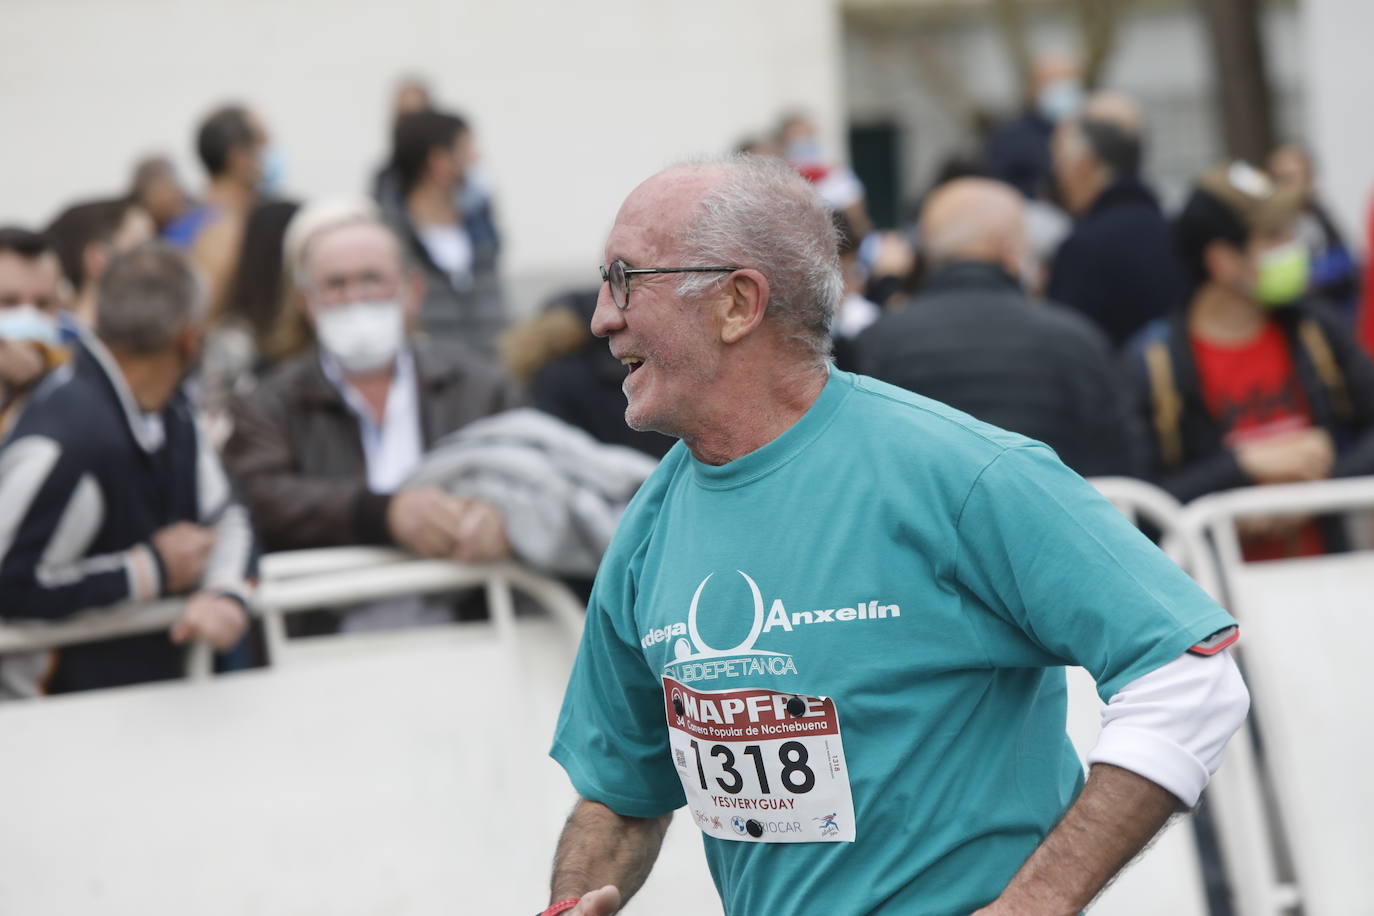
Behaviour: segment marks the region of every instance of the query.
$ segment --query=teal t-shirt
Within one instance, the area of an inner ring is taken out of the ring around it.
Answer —
[[[732,790],[793,806],[821,761],[793,748],[781,779],[773,754],[731,744],[714,759],[708,742],[670,746],[668,726],[680,697],[665,700],[666,683],[701,691],[773,691],[833,700],[853,807],[853,842],[766,842],[791,829],[786,811],[742,811],[723,828],[769,827],[757,842],[712,837],[710,812],[693,811],[704,830],[707,857],[727,914],[881,913],[908,916],[962,916],[994,899],[1072,801],[1082,784],[1081,766],[1065,734],[1065,665],[1081,665],[1095,675],[1103,699],[1234,621],[1047,447],[875,379],[833,371],[819,399],[793,427],[769,444],[723,467],[701,464],[679,443],[628,508],[598,575],[552,750],[580,794],[627,816],[653,817],[685,805],[683,779],[719,784],[715,797],[736,805]],[[846,825],[842,816],[796,820],[808,839]],[[750,712],[774,712],[765,696]]]

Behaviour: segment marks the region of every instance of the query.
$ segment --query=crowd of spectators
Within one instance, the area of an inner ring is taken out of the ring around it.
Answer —
[[[571,288],[517,324],[498,270],[503,242],[472,125],[412,78],[395,92],[389,157],[368,182],[370,195],[300,202],[278,197],[279,167],[264,120],[240,104],[210,110],[194,133],[206,184],[192,195],[164,156],[137,162],[126,192],[64,206],[46,227],[0,227],[0,618],[57,619],[81,610],[164,597],[188,598],[172,633],[0,661],[0,696],[23,696],[176,676],[186,641],[209,641],[228,668],[253,663],[250,610],[256,557],[264,552],[337,545],[389,545],[426,557],[481,563],[513,558],[579,581],[595,573],[598,539],[673,440],[625,426],[622,367],[588,328],[602,288]],[[906,229],[875,230],[860,179],[824,147],[814,121],[796,112],[738,146],[741,153],[782,158],[810,181],[833,212],[846,291],[831,326],[836,367],[872,375],[1047,443],[1081,475],[1139,475],[1185,500],[1228,487],[1374,473],[1374,368],[1355,331],[1362,314],[1360,265],[1318,198],[1316,163],[1300,145],[1281,146],[1264,165],[1227,161],[1199,175],[1181,211],[1167,214],[1146,177],[1149,126],[1137,102],[1119,93],[1086,93],[1073,60],[1039,60],[1026,112],[991,132],[984,151],[945,170]],[[300,618],[299,634],[397,627],[483,614],[481,606],[446,597],[394,599]],[[1244,532],[1247,557],[1261,559],[1340,549],[1341,531],[1321,520],[1258,520]]]

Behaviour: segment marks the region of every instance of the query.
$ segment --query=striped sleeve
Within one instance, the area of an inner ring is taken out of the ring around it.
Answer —
[[[160,592],[159,566],[148,545],[138,545],[128,550],[88,556],[87,551],[104,521],[105,506],[100,487],[91,475],[64,454],[58,442],[42,436],[28,436],[12,442],[0,453],[0,615],[15,618],[60,618],[87,608],[106,606],[128,600],[149,600]]]

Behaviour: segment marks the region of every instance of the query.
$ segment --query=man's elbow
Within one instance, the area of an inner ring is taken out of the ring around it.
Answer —
[[[1191,808],[1221,764],[1225,746],[1243,724],[1249,708],[1249,694],[1234,660],[1226,653],[1205,657],[1187,654],[1123,687],[1103,711],[1103,729],[1088,756],[1088,763],[1107,763],[1127,769],[1162,786]]]

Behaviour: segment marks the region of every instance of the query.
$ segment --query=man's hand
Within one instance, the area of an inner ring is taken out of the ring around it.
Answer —
[[[1302,430],[1238,446],[1234,451],[1240,467],[1251,479],[1260,484],[1301,482],[1323,479],[1330,475],[1335,459],[1334,445],[1329,434],[1321,428],[1308,428]]]
[[[619,890],[613,885],[607,885],[599,889],[588,893],[582,896],[577,906],[570,910],[568,916],[610,916],[620,910],[622,902]]]
[[[458,517],[455,501],[442,490],[434,485],[400,490],[393,495],[387,508],[387,525],[397,544],[425,557],[437,558],[446,556],[453,548],[452,531],[456,528]]]
[[[424,557],[472,563],[488,562],[508,556],[510,552],[500,511],[488,503],[452,496],[434,485],[400,490],[392,497],[387,513],[388,526],[397,543]]]
[[[502,515],[499,509],[489,503],[477,500],[460,500],[461,518],[452,557],[460,562],[475,563],[491,562],[509,557],[512,552],[506,534]]]
[[[205,642],[217,651],[223,652],[233,647],[243,635],[249,625],[248,616],[241,604],[235,599],[214,592],[199,592],[190,598],[182,615],[170,630],[170,639],[178,645],[193,640]]]
[[[200,582],[216,538],[213,529],[182,521],[160,529],[152,537],[151,542],[161,559],[164,571],[163,591],[168,594],[178,594],[189,590]]]

